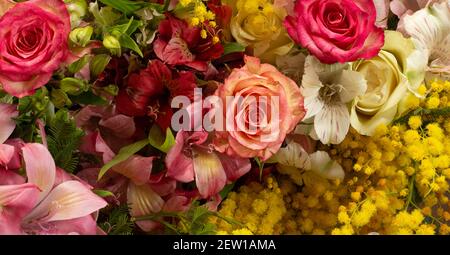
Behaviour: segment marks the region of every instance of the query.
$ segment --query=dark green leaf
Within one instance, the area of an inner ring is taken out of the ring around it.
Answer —
[[[235,185],[235,182],[225,186],[219,194],[222,199],[225,199],[228,195],[233,189]]]
[[[145,2],[138,1],[122,0],[100,0],[102,3],[115,9],[118,10],[127,15],[132,14],[136,11],[146,6]]]
[[[71,96],[70,98],[73,103],[76,103],[82,105],[106,105],[107,103],[107,101],[101,97],[94,94],[93,92],[89,91],[76,96]]]
[[[236,42],[231,42],[224,45],[224,51],[223,55],[226,55],[231,53],[240,52],[244,52],[246,47]]]

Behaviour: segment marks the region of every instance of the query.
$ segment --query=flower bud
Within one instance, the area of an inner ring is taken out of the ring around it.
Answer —
[[[61,80],[60,85],[61,90],[66,93],[70,95],[78,95],[86,91],[88,87],[86,83],[86,82],[83,81],[79,79],[68,77]]]
[[[70,18],[72,27],[76,27],[80,25],[82,20],[81,18],[87,14],[87,5],[86,0],[64,0],[70,15]]]
[[[121,46],[119,41],[116,37],[109,35],[108,35],[104,37],[103,43],[104,47],[110,50],[112,54],[120,55],[121,50]]]
[[[100,55],[96,55],[92,60],[90,64],[91,77],[98,77],[104,70],[109,63],[112,57],[106,54],[98,54]]]
[[[51,93],[51,100],[54,105],[58,108],[65,108],[63,107],[68,106],[72,105],[72,101],[70,100],[68,96],[63,90],[59,89],[53,89]]]
[[[87,27],[82,27],[74,29],[69,35],[70,41],[76,45],[83,47],[85,47],[90,41],[91,37],[93,33],[93,27],[91,26],[85,26]]]

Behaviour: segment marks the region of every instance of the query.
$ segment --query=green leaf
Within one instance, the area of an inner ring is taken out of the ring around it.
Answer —
[[[90,66],[91,76],[95,78],[99,76],[104,70],[109,63],[112,58],[109,55],[105,54],[98,54],[100,55],[96,55],[91,61]]]
[[[68,67],[68,71],[73,74],[77,73],[78,72],[90,61],[90,56],[88,55],[86,55],[84,56],[75,62],[69,65]]]
[[[136,20],[135,21],[133,17],[130,18],[127,23],[114,26],[110,29],[109,30],[113,35],[118,32],[120,32],[120,34],[126,34],[130,35],[134,33],[139,27],[143,25],[142,21]]]
[[[223,55],[226,55],[231,53],[240,52],[244,52],[246,47],[236,42],[231,42],[224,45],[224,51]]]
[[[132,14],[136,11],[146,6],[145,2],[138,1],[122,0],[100,0],[102,3],[115,9],[118,10],[127,15]]]
[[[130,36],[126,34],[122,34],[120,38],[119,39],[121,46],[132,50],[137,53],[140,57],[143,57],[143,54],[138,45]]]
[[[174,146],[175,142],[175,138],[170,128],[167,128],[166,133],[165,140],[160,128],[156,125],[154,125],[151,129],[149,133],[149,141],[150,145],[165,153],[169,153],[167,152]]]
[[[235,186],[235,182],[234,182],[230,184],[225,186],[219,194],[222,199],[225,199],[228,195],[233,189]]]
[[[58,111],[53,118],[49,120],[47,128],[47,138],[48,148],[54,159],[57,166],[66,171],[72,173],[78,165],[78,155],[77,150],[81,144],[81,140],[84,135],[84,131],[76,127],[75,121],[70,115],[68,111],[63,109]]]
[[[149,144],[149,142],[147,139],[140,141],[125,147],[121,149],[117,155],[110,161],[103,166],[100,171],[98,176],[98,180],[100,180],[108,170],[120,163],[125,161],[132,156],[138,152]]]
[[[109,214],[107,220],[104,222],[100,222],[99,225],[108,235],[129,235],[133,234],[134,224],[129,215],[129,209],[127,204],[124,204],[114,208]]]
[[[107,103],[107,101],[101,97],[96,95],[92,92],[91,91],[87,91],[87,92],[81,94],[77,96],[70,96],[71,101],[78,104],[85,105],[106,105]]]
[[[111,197],[109,196],[115,197],[115,195],[111,192],[107,190],[103,190],[97,189],[92,191],[94,192],[92,193],[94,193],[99,196],[102,197]]]

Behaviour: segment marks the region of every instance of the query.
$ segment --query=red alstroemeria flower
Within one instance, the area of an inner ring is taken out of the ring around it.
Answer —
[[[147,68],[140,71],[139,73],[131,74],[128,79],[127,86],[122,88],[116,98],[117,110],[120,112],[129,116],[150,116],[154,118],[156,123],[164,130],[170,126],[171,118],[173,113],[170,104],[172,98],[176,96],[183,95],[193,99],[194,91],[196,87],[196,79],[192,72],[182,71],[173,75],[171,71],[165,64],[158,60],[155,60],[150,62]]]
[[[171,65],[182,65],[190,67],[203,72],[207,71],[209,61],[219,58],[224,52],[223,46],[219,43],[213,43],[212,38],[201,38],[200,34],[201,28],[189,26],[187,22],[178,19],[170,15],[167,15],[167,19],[160,22],[158,30],[159,34],[154,43],[154,50],[157,56],[165,63]]]

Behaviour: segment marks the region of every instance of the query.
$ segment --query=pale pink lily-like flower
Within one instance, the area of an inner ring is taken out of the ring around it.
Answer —
[[[4,143],[9,137],[13,132],[16,126],[16,125],[13,119],[14,118],[18,116],[17,106],[9,104],[0,103],[0,144]]]
[[[176,137],[176,143],[167,154],[166,161],[166,165],[168,169],[167,175],[181,182],[188,183],[195,180],[199,192],[205,199],[213,196],[220,192],[224,187],[228,183],[236,180],[247,173],[251,169],[251,165],[249,159],[233,157],[215,151],[208,143],[208,133],[204,131],[188,132],[181,130]]]
[[[40,144],[25,144],[22,149],[23,159],[27,177],[27,183],[20,183],[0,186],[0,234],[93,234],[97,233],[96,221],[91,214],[96,212],[107,205],[105,201],[93,193],[87,185],[77,180],[73,180],[69,178],[62,172],[57,175],[57,170],[53,159],[47,148]]]
[[[130,216],[135,217],[153,215],[163,211],[186,211],[191,200],[188,197],[176,194],[176,181],[161,174],[152,175],[153,161],[156,157],[146,157],[138,155],[133,155],[128,159],[112,168],[101,180],[97,181],[99,172],[99,168],[94,167],[85,169],[78,174],[79,177],[87,181],[92,185],[98,188],[106,189],[116,194],[119,203],[125,203],[129,205],[130,209]],[[99,132],[88,134],[87,144],[82,145],[82,151],[101,156],[105,164],[112,160],[116,154],[103,139]],[[136,224],[143,230],[148,232],[156,229],[162,225],[157,222],[147,220],[143,221],[137,221]]]

